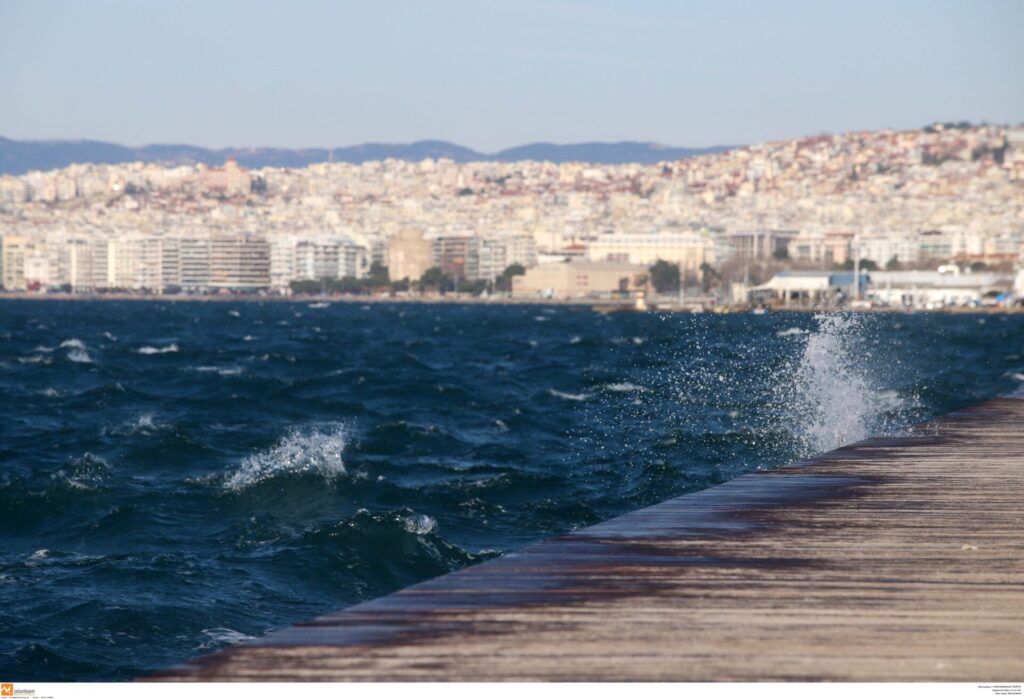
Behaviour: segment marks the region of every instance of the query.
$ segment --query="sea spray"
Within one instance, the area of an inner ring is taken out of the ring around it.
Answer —
[[[346,473],[342,457],[347,442],[348,430],[344,424],[333,423],[304,429],[293,428],[271,448],[246,457],[235,472],[224,482],[228,490],[239,491],[278,475],[312,473],[328,479],[336,478]]]
[[[802,354],[793,366],[791,375],[780,388],[780,396],[787,401],[789,418],[803,447],[804,455],[822,453],[876,434],[894,431],[900,421],[891,418],[904,404],[899,392],[882,389],[882,368],[877,365],[875,347],[870,339],[865,316],[836,313],[815,315],[817,329],[803,337]]]

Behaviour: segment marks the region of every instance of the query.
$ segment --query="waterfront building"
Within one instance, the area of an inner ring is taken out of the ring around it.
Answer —
[[[388,252],[388,264],[390,278],[395,281],[406,279],[414,281],[422,277],[423,273],[434,264],[433,249],[432,243],[424,239],[423,231],[413,228],[404,228],[389,241]]]
[[[604,298],[623,294],[628,295],[647,290],[648,281],[648,266],[618,261],[575,261],[541,264],[527,270],[525,275],[513,277],[513,297],[526,297],[561,298],[565,299],[591,297]]]
[[[270,248],[265,236],[253,234],[235,234],[219,233],[210,236],[210,271],[209,286],[213,289],[221,289],[243,291],[253,291],[270,288]]]
[[[467,253],[466,268],[466,278],[472,280],[488,280],[494,282],[510,265],[517,264],[529,269],[537,264],[536,244],[533,238],[528,236],[512,236],[504,238],[488,238],[474,237],[470,242]]]
[[[788,230],[756,229],[730,232],[725,237],[726,248],[730,257],[740,260],[759,261],[787,258],[789,254],[788,248],[791,240],[797,237],[798,231]]]
[[[776,274],[765,284],[753,287],[748,290],[748,300],[753,303],[773,302],[785,306],[807,306],[834,305],[840,301],[853,299],[855,294],[855,275],[851,272],[819,271],[784,271]],[[871,282],[871,276],[862,272],[860,276],[861,295]]]
[[[600,234],[589,246],[589,260],[629,263],[648,267],[660,260],[677,264],[682,274],[699,277],[703,274],[701,268],[704,263],[714,263],[714,241],[709,237],[686,230],[665,229],[652,233],[629,234],[625,233]]]
[[[998,273],[960,273],[955,265],[950,265],[942,271],[915,270],[911,271],[881,271],[872,273],[872,283],[866,297],[885,306],[926,309],[957,306],[980,305],[986,297],[1013,291],[1014,275]]]
[[[456,279],[467,279],[466,265],[470,254],[470,246],[475,237],[468,235],[446,235],[437,237],[432,240],[432,250],[434,266],[440,267],[444,273]]]
[[[4,235],[0,240],[0,279],[5,290],[25,290],[29,283],[37,280],[32,278],[32,273],[26,278],[26,261],[37,257],[44,243],[40,240],[25,236],[15,235]]]
[[[857,241],[855,254],[861,259],[871,260],[881,268],[891,264],[896,264],[904,266],[917,264],[920,256],[921,247],[919,238],[917,234],[906,234],[891,233],[882,235],[861,235]]]

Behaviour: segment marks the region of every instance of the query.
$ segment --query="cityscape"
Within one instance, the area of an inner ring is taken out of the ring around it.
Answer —
[[[494,692],[615,692],[623,682],[646,699],[730,699],[755,692],[801,699],[832,693],[903,699],[1021,695],[1024,684],[1024,535],[1024,43],[1024,1],[456,0],[369,2],[249,0],[1,0],[0,21],[0,699],[85,699],[188,692],[196,699],[245,699],[299,689],[311,699],[363,699],[397,684],[444,699]]]
[[[5,293],[26,294],[277,296],[304,294],[404,298],[452,293],[462,299],[587,301],[660,296],[663,304],[697,308],[764,303],[819,306],[871,300],[874,305],[927,307],[1009,305],[1024,297],[1024,276],[1017,273],[1024,258],[1024,128],[938,122],[916,130],[855,132],[784,140],[651,165],[536,162],[455,162],[446,158],[313,164],[306,167],[245,169],[232,158],[222,165],[76,164],[59,170],[0,176],[0,278]]]

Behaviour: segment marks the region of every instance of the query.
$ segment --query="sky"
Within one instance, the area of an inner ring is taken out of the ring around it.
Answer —
[[[935,121],[963,120],[1011,123],[1024,121],[1024,3],[1020,0],[838,1],[638,0],[433,0],[427,1],[227,0],[0,0],[0,136],[19,139],[98,139],[136,146],[151,143],[185,143],[209,147],[334,147],[364,143],[444,139],[487,152],[531,142],[650,141],[683,147],[751,143],[827,132],[887,128],[916,128]]]

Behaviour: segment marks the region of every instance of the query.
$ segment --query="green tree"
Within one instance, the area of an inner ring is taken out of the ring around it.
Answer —
[[[290,282],[290,287],[293,293],[299,295],[312,295],[322,293],[324,285],[320,280],[294,280]]]
[[[879,269],[878,264],[872,260],[864,258],[862,258],[859,263],[860,271],[874,271]],[[852,271],[854,268],[854,262],[851,258],[842,264],[834,264],[833,268],[837,270]]]
[[[376,288],[384,287],[390,285],[389,269],[378,262],[373,262],[370,267],[367,278],[370,286]]]
[[[495,286],[498,291],[508,292],[512,290],[512,277],[525,275],[526,271],[525,267],[520,264],[517,263],[509,265],[495,281]]]
[[[487,287],[487,280],[460,280],[457,286],[457,290],[461,293],[469,293],[473,295],[480,295]]]
[[[453,289],[452,279],[447,275],[443,271],[440,267],[431,267],[424,272],[419,281],[419,288],[422,290],[430,290],[442,293]]]
[[[885,269],[891,271],[897,270],[901,270],[902,266],[897,256],[893,256],[885,265]]]
[[[658,260],[649,270],[651,282],[658,293],[662,293],[678,291],[680,287],[680,271],[677,264],[670,263],[663,260]]]

